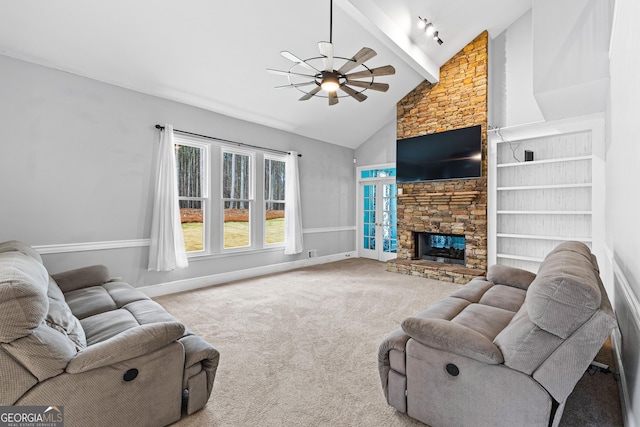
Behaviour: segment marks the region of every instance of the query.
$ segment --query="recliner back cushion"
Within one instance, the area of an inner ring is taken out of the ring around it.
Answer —
[[[62,373],[68,365],[69,361],[75,357],[77,353],[74,343],[58,331],[48,326],[43,322],[28,335],[23,337],[1,345],[3,349],[40,381],[42,381]]]
[[[87,347],[87,343],[85,333],[80,322],[73,314],[68,304],[66,303],[64,295],[54,280],[50,277],[48,290],[49,304],[49,309],[45,321],[48,326],[60,332],[73,342],[78,351]]]
[[[25,255],[29,256],[33,258],[40,263],[42,263],[42,259],[39,253],[34,249],[30,246],[25,243],[16,240],[13,240],[0,243],[0,253],[11,252],[19,252]]]
[[[496,337],[493,342],[499,348],[503,355],[505,365],[512,369],[531,375],[549,355],[553,353],[564,340],[540,328],[531,321],[526,305],[523,305],[512,319],[508,326],[503,329]]]
[[[536,278],[531,284],[527,292],[525,301],[531,321],[544,330],[565,339],[586,321],[599,309],[602,298],[598,284],[598,280],[593,265],[584,253],[562,248],[549,254],[541,265]]]
[[[49,306],[49,301],[47,294],[49,279],[48,273],[43,265],[32,257],[16,251],[0,252],[0,342],[7,343],[30,334],[35,328],[39,326],[46,316]]]
[[[588,246],[582,242],[574,241],[567,241],[557,245],[553,250],[548,253],[546,257],[552,257],[556,254],[560,252],[573,252],[582,256],[585,260],[589,262],[593,262],[594,258]]]

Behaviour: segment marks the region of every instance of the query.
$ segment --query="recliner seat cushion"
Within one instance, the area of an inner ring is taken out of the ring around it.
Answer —
[[[480,300],[479,304],[507,310],[514,313],[518,311],[524,302],[526,295],[526,291],[518,288],[502,285],[495,285],[484,294]]]
[[[87,317],[113,310],[121,308],[127,304],[137,301],[150,300],[150,298],[141,292],[122,282],[109,282],[99,286],[92,286],[71,291],[65,293],[65,299],[71,309],[72,313],[81,320]]]
[[[89,346],[105,341],[127,330],[143,325],[147,325],[157,323],[179,323],[176,319],[167,312],[156,302],[149,299],[147,300],[135,301],[130,303],[119,309],[108,311],[84,318],[80,321],[87,337],[87,342]]]

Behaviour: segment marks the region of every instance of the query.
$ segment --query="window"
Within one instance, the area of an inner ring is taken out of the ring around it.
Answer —
[[[175,149],[180,213],[186,250],[192,256],[213,255],[222,251],[249,250],[284,246],[285,190],[285,165],[286,155],[270,154],[217,144],[186,136],[175,136]],[[219,173],[210,174],[211,158],[219,159]],[[220,205],[211,207],[218,199]]]
[[[228,150],[223,150],[222,157],[222,185],[223,219],[224,223],[223,232],[224,249],[247,247],[251,245],[251,223],[253,196],[253,190],[252,154]]]
[[[285,161],[281,158],[276,158],[265,156],[264,167],[264,189],[265,211],[265,244],[269,245],[274,244],[284,244],[285,191]]]
[[[371,178],[396,177],[396,169],[394,166],[393,168],[371,169],[361,171],[361,179]]]
[[[179,207],[186,252],[197,252],[205,250],[205,212],[208,204],[207,167],[207,145],[199,144],[178,138],[176,138],[175,151],[178,182]]]

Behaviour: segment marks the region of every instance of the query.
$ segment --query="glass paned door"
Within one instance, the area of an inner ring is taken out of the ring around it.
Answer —
[[[374,182],[361,182],[359,186],[360,210],[359,256],[384,261],[396,257],[397,243],[396,212],[397,208],[396,193],[396,183],[392,180],[381,180]]]
[[[382,183],[382,219],[381,223],[382,233],[382,252],[386,255],[384,260],[395,258],[397,250],[397,229],[396,222],[397,210],[396,187],[396,183]]]
[[[376,219],[376,194],[377,184],[369,184],[367,185],[362,185],[363,209],[362,221],[363,223],[363,231],[362,236],[363,240],[362,244],[362,248],[366,250],[376,252],[376,226],[377,228]]]

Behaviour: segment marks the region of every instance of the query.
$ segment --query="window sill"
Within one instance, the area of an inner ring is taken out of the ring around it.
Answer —
[[[206,252],[188,253],[187,256],[188,260],[198,261],[202,260],[222,258],[226,258],[235,256],[239,256],[263,253],[272,252],[284,251],[284,245],[272,246],[258,249],[250,248],[232,249],[228,249],[223,252],[219,253],[204,253]]]

